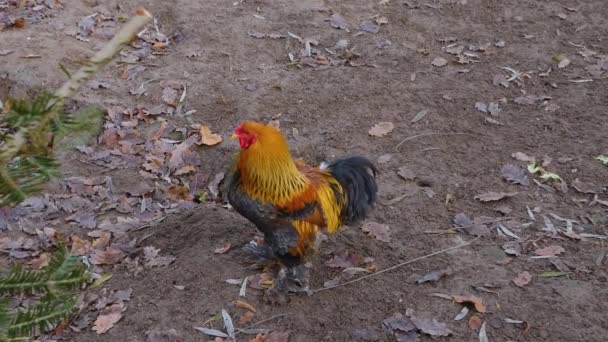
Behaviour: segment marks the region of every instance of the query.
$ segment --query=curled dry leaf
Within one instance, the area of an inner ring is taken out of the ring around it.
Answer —
[[[372,236],[376,239],[385,242],[390,242],[390,229],[388,225],[381,224],[376,222],[368,222],[362,226],[362,230]]]
[[[468,304],[473,306],[477,312],[481,313],[485,313],[487,310],[486,306],[483,303],[483,299],[479,297],[472,295],[465,295],[461,296],[452,296],[452,298],[455,302],[464,304]]]
[[[377,137],[381,137],[384,136],[393,131],[394,127],[393,123],[391,122],[380,122],[372,127],[368,132],[369,135]]]
[[[537,249],[534,253],[539,256],[546,257],[554,257],[566,251],[565,250],[564,248],[558,245],[552,245],[539,249]]]
[[[519,273],[513,280],[513,281],[517,286],[522,287],[528,284],[529,284],[532,279],[532,277],[530,273],[526,271]]]
[[[214,251],[215,254],[222,254],[227,252],[232,247],[231,243],[226,243],[224,246],[216,248]]]
[[[94,324],[93,330],[98,334],[102,334],[106,332],[114,326],[122,317],[122,312],[126,309],[123,303],[117,303],[113,304],[102,311],[97,318]]]
[[[201,126],[199,133],[201,137],[201,141],[195,142],[199,145],[204,145],[211,146],[219,144],[223,139],[222,139],[221,135],[217,134],[211,132],[210,128],[207,126]]]
[[[502,199],[512,197],[518,194],[515,192],[508,193],[502,192],[488,192],[486,193],[480,194],[474,197],[476,198],[474,199],[484,202],[498,201]]]
[[[449,62],[445,59],[441,57],[437,57],[436,59],[435,57],[431,63],[433,66],[440,67],[446,66],[448,63]]]

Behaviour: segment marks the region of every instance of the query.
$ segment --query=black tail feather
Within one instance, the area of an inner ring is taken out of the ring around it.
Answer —
[[[342,197],[345,201],[341,214],[342,223],[351,224],[355,223],[365,218],[370,210],[376,202],[378,189],[375,178],[378,172],[377,168],[367,159],[362,157],[351,157],[349,158],[337,160],[329,164],[328,168],[333,177],[341,184],[344,194],[335,193],[337,197]]]

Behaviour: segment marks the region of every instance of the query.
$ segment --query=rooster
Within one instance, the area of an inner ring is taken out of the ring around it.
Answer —
[[[292,159],[287,141],[280,131],[274,127],[251,121],[246,121],[236,127],[232,139],[238,139],[240,150],[226,181],[228,201],[236,211],[255,225],[264,235],[264,244],[251,244],[245,249],[260,259],[276,261],[279,267],[272,286],[266,294],[283,299],[286,292],[309,292],[305,259],[314,249],[317,234],[322,227],[330,233],[336,232],[342,225],[355,223],[365,218],[377,199],[376,168],[369,160],[362,157],[351,157],[315,167],[307,165],[302,161]]]

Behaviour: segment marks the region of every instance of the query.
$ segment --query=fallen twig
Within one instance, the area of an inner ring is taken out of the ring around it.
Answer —
[[[327,290],[348,285],[364,280],[398,268],[421,260],[434,256],[441,254],[467,246],[471,244],[480,237],[475,237],[469,241],[459,245],[438,251],[416,258],[406,261],[382,270],[346,282],[323,288],[317,289],[312,291],[312,293],[316,293]]]
[[[416,138],[424,136],[439,135],[469,135],[473,136],[473,134],[461,132],[451,133],[446,133],[433,132],[429,133],[424,133],[416,135],[406,138],[399,143],[395,146],[395,150],[396,150],[404,143],[410,140],[412,140]]]

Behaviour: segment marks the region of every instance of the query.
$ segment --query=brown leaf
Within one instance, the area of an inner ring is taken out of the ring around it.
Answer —
[[[553,245],[538,249],[537,249],[534,253],[539,256],[550,257],[554,257],[564,252],[565,252],[564,248],[558,245]]]
[[[243,325],[249,323],[254,318],[255,314],[254,312],[250,311],[245,311],[243,315],[240,317],[239,321],[239,325]]]
[[[121,261],[125,256],[123,252],[119,250],[112,247],[108,247],[103,251],[95,251],[91,256],[91,262],[96,265],[112,265],[117,263]]]
[[[473,305],[473,306],[477,312],[481,313],[485,313],[487,309],[485,305],[483,303],[483,299],[479,297],[472,295],[465,295],[461,296],[453,296],[453,300],[458,303]]]
[[[201,140],[196,143],[199,145],[204,145],[211,146],[219,144],[223,139],[222,139],[221,135],[217,134],[211,132],[210,128],[207,126],[201,126],[199,133],[201,137]]]
[[[99,237],[93,241],[92,246],[94,249],[101,250],[105,249],[109,244],[111,236],[111,232],[103,231],[102,231]]]
[[[122,312],[126,309],[123,303],[116,303],[103,310],[99,315],[96,320],[94,324],[93,330],[98,334],[103,334],[113,327],[122,317]]]
[[[476,331],[480,329],[482,322],[480,317],[475,315],[472,315],[468,322],[469,329]]]
[[[47,266],[49,263],[50,259],[50,255],[47,253],[42,253],[41,255],[27,263],[36,269],[40,269]]]
[[[87,240],[82,239],[77,236],[73,235],[71,238],[72,243],[71,250],[71,254],[77,256],[81,256],[85,255],[89,253],[91,249],[91,242]]]
[[[529,186],[529,180],[527,175],[525,171],[521,168],[512,164],[506,164],[501,170],[501,174],[504,179],[508,182],[514,184],[519,184],[525,186]]]
[[[237,308],[241,308],[249,311],[253,313],[256,313],[256,309],[250,304],[242,300],[238,300],[234,303]]]
[[[519,273],[513,280],[513,281],[517,286],[522,287],[528,284],[529,284],[532,279],[532,277],[530,273],[526,271]]]
[[[171,199],[175,201],[192,201],[194,197],[192,195],[187,187],[183,185],[171,185],[167,190],[167,196]]]
[[[253,339],[249,341],[251,342],[288,342],[289,340],[289,332],[284,332],[274,331],[268,334],[259,334]]]
[[[381,224],[376,222],[369,222],[362,225],[362,230],[372,236],[376,239],[387,243],[391,241],[390,234],[390,229],[388,225]]]
[[[174,175],[177,176],[185,175],[196,171],[196,169],[195,167],[191,165],[188,165],[181,168],[174,172]]]
[[[499,201],[499,200],[517,195],[517,192],[506,193],[504,192],[488,192],[486,193],[480,194],[475,196],[475,199],[484,202]]]
[[[214,251],[215,254],[222,254],[227,252],[232,247],[231,243],[226,243],[224,246],[216,248]]]
[[[377,137],[381,137],[386,135],[392,131],[393,131],[394,127],[393,123],[389,122],[380,122],[373,126],[368,132],[369,135]]]

